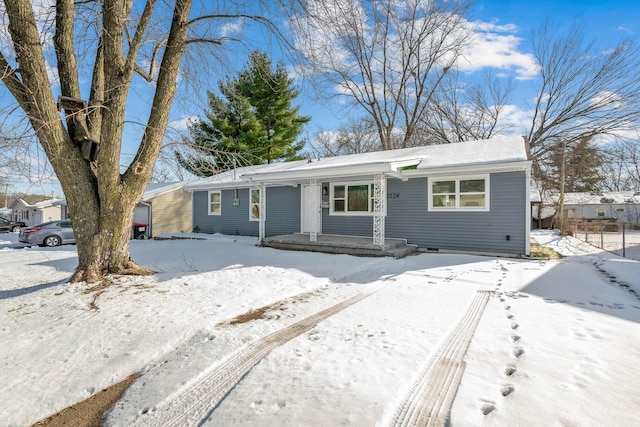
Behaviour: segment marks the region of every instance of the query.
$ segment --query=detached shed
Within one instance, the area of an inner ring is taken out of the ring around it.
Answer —
[[[174,182],[170,183],[155,183],[149,184],[141,200],[136,206],[134,217],[134,222],[139,223],[148,224],[147,236],[151,237],[159,234],[183,232],[190,232],[192,228],[192,200],[191,193],[184,192],[183,189],[185,182]]]

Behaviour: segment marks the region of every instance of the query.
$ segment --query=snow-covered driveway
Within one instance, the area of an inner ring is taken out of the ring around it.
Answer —
[[[65,284],[74,266],[75,247],[0,249],[0,421],[0,425],[27,425],[81,400],[137,371],[142,373],[108,415],[105,425],[166,425],[169,419],[180,425],[372,425],[404,425],[403,408],[450,415],[450,425],[632,425],[640,416],[640,395],[637,391],[640,371],[640,300],[629,289],[639,289],[640,264],[603,253],[570,239],[544,233],[535,237],[572,256],[559,261],[537,261],[445,254],[423,254],[399,260],[278,251],[254,246],[255,239],[214,236],[204,241],[133,241],[132,252],[137,261],[159,272],[155,278],[123,279],[102,294],[84,293],[86,286]]]

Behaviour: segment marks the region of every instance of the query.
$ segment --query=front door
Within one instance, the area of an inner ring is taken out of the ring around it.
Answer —
[[[321,211],[322,194],[321,185],[315,185],[316,201],[312,200],[312,185],[301,185],[301,232],[306,233],[310,233],[314,224],[313,217],[315,213],[315,230],[318,234],[322,232],[322,209]]]

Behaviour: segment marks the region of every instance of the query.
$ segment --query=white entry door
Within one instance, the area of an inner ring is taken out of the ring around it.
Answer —
[[[34,212],[33,212],[31,221],[30,225],[34,225],[39,224],[43,222],[42,213],[43,212],[38,210]]]
[[[313,219],[313,215],[316,214],[315,227],[317,233],[321,233],[322,229],[322,212],[321,208],[322,194],[321,185],[315,185],[316,201],[312,200],[312,185],[301,185],[301,232],[306,233],[310,233],[314,222]]]

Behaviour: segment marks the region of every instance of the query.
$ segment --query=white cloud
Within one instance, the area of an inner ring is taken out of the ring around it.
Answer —
[[[628,35],[631,35],[635,33],[633,30],[629,29],[626,25],[622,24],[616,29]]]
[[[244,26],[244,22],[242,19],[232,22],[228,22],[223,25],[220,30],[220,37],[228,37],[237,34],[241,32]]]
[[[463,71],[473,72],[485,68],[496,68],[502,70],[515,70],[518,79],[525,80],[534,78],[538,73],[538,66],[533,56],[520,50],[521,39],[513,34],[518,30],[514,24],[498,25],[497,21],[487,22],[472,22],[473,33],[471,43],[464,54],[463,58],[458,63],[458,67]]]
[[[518,106],[510,104],[502,106],[501,116],[498,127],[505,130],[510,134],[520,134],[524,135],[528,134],[531,125],[532,117],[532,112],[529,110],[523,110]]]
[[[187,130],[189,125],[199,119],[198,118],[198,117],[194,115],[190,115],[188,116],[182,116],[180,119],[174,120],[169,123],[169,127],[174,130],[178,131],[183,130]]]

